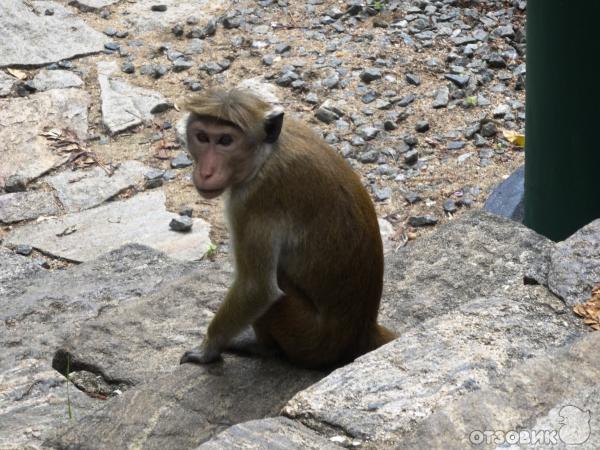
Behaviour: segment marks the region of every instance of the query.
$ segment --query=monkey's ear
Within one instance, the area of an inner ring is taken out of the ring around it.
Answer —
[[[266,143],[275,143],[280,135],[283,123],[284,112],[281,110],[273,110],[266,115],[265,120],[265,131],[266,135],[264,141]]]

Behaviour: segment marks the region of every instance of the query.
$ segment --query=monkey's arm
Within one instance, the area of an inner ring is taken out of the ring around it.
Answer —
[[[226,348],[228,343],[246,327],[251,324],[263,314],[283,294],[277,285],[276,266],[277,256],[271,242],[269,247],[256,245],[255,241],[251,249],[243,246],[236,246],[236,278],[227,295],[209,326],[199,351],[187,351],[181,359],[180,363],[189,362],[199,364],[205,364],[218,360],[222,351]]]

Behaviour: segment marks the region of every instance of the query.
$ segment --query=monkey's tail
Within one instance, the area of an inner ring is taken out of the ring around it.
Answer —
[[[398,337],[398,335],[385,327],[378,324],[375,324],[371,331],[366,351],[370,351],[374,350],[387,343],[390,342]]]

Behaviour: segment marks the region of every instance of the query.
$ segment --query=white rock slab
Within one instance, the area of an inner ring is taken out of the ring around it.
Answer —
[[[195,219],[192,231],[185,233],[170,231],[169,222],[178,215],[166,211],[164,192],[157,190],[148,192],[141,193],[125,201],[117,201],[78,213],[73,213],[38,223],[26,225],[12,231],[5,239],[5,244],[9,245],[28,244],[46,253],[69,260],[81,262],[93,260],[100,255],[129,243],[142,244],[164,252],[175,259],[189,261],[199,259],[206,253],[211,243],[208,235],[210,226],[203,219]]]
[[[17,80],[13,77],[1,71],[0,72],[0,97],[4,97],[10,94],[11,90],[13,86],[16,82]]]
[[[67,70],[49,70],[43,69],[33,78],[31,83],[37,91],[45,91],[53,89],[61,89],[75,87],[83,87],[83,81],[79,76],[72,72]]]
[[[29,191],[27,192],[19,192],[0,195],[0,223],[7,224],[27,220],[35,219],[41,216],[51,216],[60,214],[61,211],[52,193],[43,191]]]
[[[96,53],[103,51],[105,43],[110,42],[108,37],[90,27],[86,23],[59,4],[51,1],[30,1],[26,3],[22,0],[1,0],[0,5],[0,67],[32,67],[44,65],[65,59]],[[54,15],[47,15],[43,13],[48,9],[54,10]]]
[[[131,85],[113,76],[118,70],[118,64],[113,61],[98,62],[98,77],[101,90],[102,112],[103,122],[112,135],[141,124],[145,120],[151,119],[153,113],[163,111],[171,106],[170,102],[158,92]]]
[[[102,167],[94,167],[86,170],[70,171],[65,171],[51,177],[46,178],[47,183],[56,190],[59,199],[67,212],[77,212],[97,206],[127,189],[143,182],[144,174],[153,169],[137,161],[126,161],[119,166],[110,177]]]
[[[69,2],[69,4],[76,7],[85,12],[94,11],[110,6],[118,2],[120,0],[73,0]]]
[[[39,134],[46,128],[68,128],[72,130],[82,139],[86,137],[88,126],[88,109],[90,102],[90,98],[87,92],[77,89],[62,89],[44,92],[24,98],[4,99],[0,100],[0,178],[7,178],[11,175],[17,174],[29,181],[38,177],[65,161],[66,157],[57,153],[51,149],[47,140]]]
[[[212,19],[219,15],[230,7],[232,2],[229,0],[148,0],[141,2],[137,2],[129,6],[127,10],[129,14],[125,15],[124,18],[129,27],[133,27],[136,33],[145,32],[156,30],[169,30],[176,23],[186,21],[188,17],[195,17],[198,21],[198,26],[202,26]],[[151,6],[159,4],[167,6],[167,10],[163,12],[152,11]]]

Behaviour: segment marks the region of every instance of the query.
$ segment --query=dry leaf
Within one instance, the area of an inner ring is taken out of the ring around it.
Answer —
[[[582,304],[578,304],[573,307],[573,312],[578,316],[583,318],[583,324],[590,326],[594,330],[600,330],[600,283],[592,291],[592,296],[590,300]]]
[[[503,130],[503,135],[511,144],[520,148],[524,148],[525,146],[525,135],[517,133],[517,132],[510,130]]]

